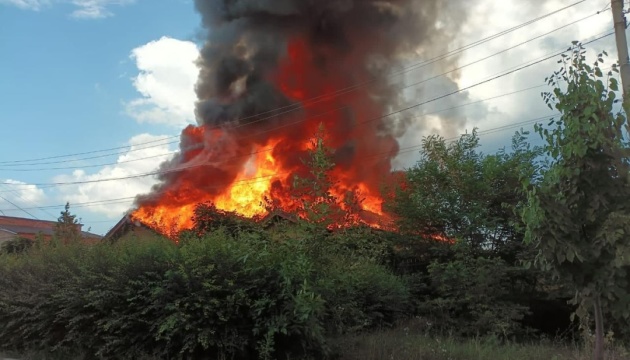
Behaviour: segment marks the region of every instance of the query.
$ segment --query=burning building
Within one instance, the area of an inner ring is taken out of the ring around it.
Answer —
[[[391,162],[400,148],[395,138],[405,131],[407,121],[399,114],[390,116],[400,104],[400,89],[390,78],[410,56],[424,58],[447,51],[455,35],[459,17],[463,16],[456,1],[436,0],[196,0],[195,5],[202,18],[205,40],[198,62],[200,73],[197,85],[196,124],[182,130],[179,153],[175,158],[161,165],[158,184],[147,194],[138,196],[131,219],[168,231],[190,227],[193,210],[198,203],[211,202],[219,209],[236,212],[249,217],[265,214],[264,198],[272,199],[280,209],[291,211],[296,205],[291,193],[294,175],[307,176],[303,161],[309,148],[309,141],[320,125],[324,125],[329,145],[334,148],[332,177],[336,180],[331,192],[340,199],[348,192],[360,193],[362,217],[372,223],[384,218],[380,186],[391,170]]]

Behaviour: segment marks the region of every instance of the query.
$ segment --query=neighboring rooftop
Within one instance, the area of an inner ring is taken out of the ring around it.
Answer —
[[[54,233],[54,228],[57,223],[56,221],[50,221],[24,218],[5,216],[0,216],[0,238],[16,237],[16,236],[33,239],[39,234],[40,234],[46,238],[51,238]],[[76,224],[78,230],[84,239],[95,240],[101,239],[102,237],[96,234],[84,231],[82,229],[83,224]]]
[[[132,220],[130,215],[125,215],[104,235],[103,239],[107,240],[114,241],[126,235],[127,233],[139,231],[150,231],[156,233],[155,230],[138,220]]]

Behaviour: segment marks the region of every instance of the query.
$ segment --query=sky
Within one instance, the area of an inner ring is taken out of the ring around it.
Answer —
[[[170,158],[177,147],[178,135],[187,124],[194,124],[195,83],[198,73],[195,63],[200,46],[200,18],[190,0],[0,0],[0,135],[0,214],[55,221],[67,201],[87,231],[105,234],[128,210],[135,195],[147,192],[156,180],[152,177],[132,177],[156,170],[161,162]],[[492,153],[511,144],[511,136],[521,127],[531,131],[534,119],[551,115],[541,98],[545,78],[559,67],[554,58],[474,87],[479,82],[566,49],[572,40],[586,41],[612,31],[612,16],[606,0],[586,0],[559,13],[463,52],[454,66],[462,68],[446,75],[462,89],[470,87],[463,96],[446,98],[416,109],[418,123],[399,138],[400,147],[407,148],[420,144],[422,137],[433,133],[451,138],[477,127],[481,137],[482,151]],[[466,2],[467,17],[461,25],[459,37],[448,48],[456,49],[574,3],[579,0],[473,0]],[[454,90],[426,84],[419,87],[409,86],[402,93],[410,104]],[[610,54],[606,66],[616,60],[614,37],[609,36],[587,46],[592,53],[604,50]],[[408,73],[394,80],[409,85],[436,74],[429,68]],[[393,161],[394,168],[403,168],[412,165],[418,157],[417,151],[407,151]],[[459,108],[431,115],[437,111],[455,106]],[[128,178],[123,180],[91,182],[110,178]],[[462,121],[449,122],[455,115]]]

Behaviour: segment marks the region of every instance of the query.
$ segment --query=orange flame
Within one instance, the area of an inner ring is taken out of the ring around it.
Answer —
[[[300,111],[289,115],[285,124],[262,140],[242,140],[259,129],[246,127],[235,131],[227,129],[214,129],[204,126],[185,128],[182,138],[196,146],[183,150],[178,163],[160,191],[150,196],[150,201],[140,201],[139,208],[133,212],[132,218],[167,234],[175,234],[181,230],[191,228],[195,206],[200,203],[213,202],[217,209],[237,213],[250,218],[268,213],[264,199],[271,199],[276,207],[284,211],[297,213],[301,201],[291,195],[294,176],[303,174],[306,169],[300,160],[305,157],[310,138],[316,131],[319,124],[324,123],[330,137],[330,146],[334,148],[350,143],[353,149],[331,173],[334,183],[331,192],[343,210],[354,210],[359,216],[336,219],[335,228],[360,223],[383,229],[392,229],[391,218],[383,212],[379,183],[390,171],[390,158],[394,156],[398,145],[393,137],[380,135],[377,121],[359,125],[358,120],[367,120],[383,112],[382,106],[367,89],[360,89],[337,96],[322,96],[356,83],[369,80],[369,74],[361,69],[354,78],[337,70],[327,73],[318,64],[318,56],[304,39],[296,39],[288,44],[286,57],[275,72],[269,74],[269,80],[289,99],[302,104]],[[347,193],[356,194],[362,201],[355,205],[359,209],[350,209],[342,201]],[[373,156],[383,152],[391,154],[383,158]],[[339,111],[343,108],[352,108],[352,113]],[[337,56],[325,52],[331,49],[318,50],[324,51],[323,56]]]

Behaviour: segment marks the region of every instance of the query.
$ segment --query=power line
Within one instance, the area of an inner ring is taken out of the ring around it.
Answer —
[[[482,136],[515,128],[534,123],[541,120],[548,119],[559,114],[552,114],[531,119],[515,123],[489,129],[477,132],[478,136]],[[71,207],[78,208],[99,206],[117,203],[125,203],[129,200],[135,199],[137,197],[125,197],[127,198],[110,199],[80,203],[74,203]],[[244,179],[224,185],[218,185],[210,186],[218,188],[236,183],[240,184],[238,186],[259,182],[268,178],[281,175],[290,174],[290,172],[284,172],[258,177]],[[418,144],[399,149],[396,153],[397,155],[416,151],[424,145],[422,144]],[[52,205],[39,207],[25,208],[23,210],[38,210],[64,207],[65,204],[61,205]],[[387,151],[379,153],[373,154],[360,158],[363,159],[374,157],[387,156],[391,155],[395,151]],[[445,138],[444,141],[453,141],[458,139],[460,137],[454,137],[450,138]],[[11,211],[16,209],[3,209],[2,211]]]
[[[572,22],[549,32],[530,39],[481,59],[472,62],[462,66],[459,66],[451,70],[413,84],[402,87],[402,89],[417,85],[440,77],[488,59],[537,39],[548,35],[554,32],[587,19],[596,15],[596,13]],[[310,119],[301,119],[288,124],[284,124],[273,128],[243,136],[241,138],[253,137],[262,134],[278,130],[279,129],[309,120]],[[230,128],[233,129],[246,126],[276,117],[295,110],[288,110],[280,113],[276,113],[271,116],[265,117],[243,124],[239,124]],[[341,110],[348,107],[345,105],[336,108],[314,116],[319,117],[334,111]],[[559,53],[563,53],[567,51],[565,50]],[[551,56],[556,56],[555,54]]]
[[[546,84],[542,84],[533,86],[494,96],[487,98],[466,103],[442,109],[412,117],[407,119],[418,119],[430,115],[434,115],[442,112],[480,103],[505,97],[546,86]],[[24,172],[35,171],[60,170],[64,170],[82,168],[98,167],[116,165],[145,160],[163,156],[177,154],[177,152],[170,153],[146,157],[125,161],[101,164],[97,164],[84,166],[60,167],[27,169],[22,169],[0,168],[0,170],[9,171],[20,171]],[[239,156],[236,158],[240,158],[252,155],[256,153],[250,153],[243,156]],[[271,151],[273,148],[259,150],[262,151]],[[356,125],[358,127],[368,122],[364,122]]]
[[[548,32],[522,42],[485,57],[443,73],[403,87],[403,89],[429,81],[461,69],[488,59],[535,40],[546,36],[552,33],[585,20],[599,14],[599,12],[571,22]],[[11,169],[5,168],[0,170],[17,171],[34,171],[57,170],[72,169],[94,167],[113,165],[138,161],[146,159],[170,155],[178,152],[163,154],[125,161],[105,164],[67,167],[57,167],[45,169]],[[28,166],[44,164],[50,164],[72,162],[89,159],[111,156],[113,154],[109,154],[76,160],[67,160],[43,163],[21,164],[8,164],[4,166]],[[259,135],[268,132],[277,130],[281,128],[294,125],[313,118],[298,120],[292,123],[284,124],[274,128],[265,130],[257,133],[248,135],[243,137]],[[316,115],[313,117],[319,117],[344,108],[347,106],[343,106]],[[380,119],[379,118],[362,123],[365,123]],[[265,119],[260,119],[256,121],[261,121]],[[142,150],[146,148],[135,149]],[[159,147],[165,144],[160,144]]]
[[[44,165],[65,163],[72,162],[77,162],[81,161],[107,157],[116,155],[125,154],[152,148],[159,147],[166,145],[176,144],[180,141],[173,141],[157,145],[142,147],[124,151],[103,155],[82,158],[78,159],[62,160],[47,162],[30,163],[6,164],[0,163],[0,166],[23,166]],[[167,156],[165,155],[159,155],[162,156]]]
[[[81,155],[87,155],[97,153],[110,151],[123,149],[127,149],[134,146],[150,144],[164,141],[179,137],[181,135],[176,135],[161,139],[130,145],[92,151],[77,153],[62,155],[31,159],[20,160],[4,161],[0,161],[2,165],[8,164],[28,162],[45,160],[76,156]],[[177,143],[177,141],[164,144],[154,145],[156,146],[146,147],[149,148],[166,145],[168,144]],[[120,153],[116,153],[112,154],[99,156],[102,157],[114,155]],[[71,160],[74,161],[79,161],[85,159],[79,159],[77,160]],[[125,153],[130,151],[119,152],[121,153]],[[87,159],[93,159],[91,158],[84,158]]]
[[[19,193],[16,189],[9,189],[9,191],[22,200],[29,203],[33,204],[37,206],[38,204],[30,200],[25,198],[21,195]],[[53,215],[47,211],[43,210],[46,214],[50,216],[54,219],[56,220],[56,216],[54,215]],[[3,187],[8,188],[6,185],[3,185]]]
[[[124,164],[161,157],[173,155],[178,153],[180,153],[176,151],[157,155],[150,156],[129,160],[114,162],[97,164],[78,166],[66,166],[62,167],[42,168],[29,169],[13,168],[0,168],[0,171],[11,171],[22,172],[39,171],[58,170],[62,170],[79,169],[99,167]],[[19,164],[27,166],[35,165],[37,164]]]
[[[416,64],[406,68],[402,71],[389,76],[397,76],[416,69],[436,62],[449,56],[466,50],[509,33],[545,18],[554,14],[572,7],[582,2],[580,1],[550,13],[498,33],[478,41],[474,42],[456,50],[440,55],[427,61]],[[319,99],[325,99],[338,96],[354,90],[372,82],[376,81],[376,78],[365,82],[342,89],[337,90],[330,94],[320,95],[305,101],[299,104],[291,105],[239,119],[237,121],[245,120],[267,114],[273,113],[273,115],[244,124],[237,125],[232,128],[236,128],[269,119],[300,109],[303,104],[309,105],[308,102],[315,100],[313,103],[319,102]],[[288,108],[289,110],[278,113],[274,112]],[[459,70],[457,68],[451,71]]]
[[[402,89],[418,85],[425,82],[435,79],[448,74],[462,69],[481,62],[489,59],[498,55],[526,44],[533,41],[547,36],[553,33],[570,26],[580,22],[586,20],[599,14],[600,13],[595,13],[569,23],[545,33],[529,39],[509,47],[497,52],[461,66],[443,73],[423,80],[419,82],[404,86]]]
[[[546,57],[542,59],[503,73],[471,85],[433,98],[389,113],[385,115],[373,118],[365,121],[366,122],[374,121],[395,115],[421,106],[473,88],[527,68],[542,62],[548,60],[568,51],[564,50]],[[52,186],[73,185],[104,182],[121,180],[179,172],[187,169],[205,166],[207,164],[197,164],[195,165],[184,166],[174,169],[157,171],[141,174],[115,178],[67,182],[43,183],[28,184],[30,185],[43,186]],[[583,44],[585,45],[597,41],[615,33],[611,32]],[[4,183],[8,185],[17,185],[12,183]]]
[[[27,214],[33,218],[37,220],[41,220],[26,210],[22,208],[18,205],[12,202],[4,197],[0,196],[0,198]]]
[[[585,1],[581,0],[526,22],[469,44],[459,48],[437,56],[431,59],[405,67],[402,71],[389,75],[388,77],[397,76],[416,69],[436,62],[452,55],[459,53],[507,34],[573,7]],[[298,104],[294,104],[271,110],[234,120],[234,123],[263,115],[293,107],[292,112],[302,107],[306,103],[322,99],[332,98],[364,86],[377,80],[373,79],[342,89],[337,90],[329,94],[324,94],[308,99],[303,102]],[[32,159],[5,161],[0,161],[1,165],[29,162],[53,159],[104,152],[129,148],[131,145],[125,146],[91,151],[85,152]],[[177,135],[158,140],[155,140],[135,145],[149,144],[179,137],[181,135]],[[112,156],[116,154],[101,155],[101,157]],[[70,160],[74,162],[80,160]],[[165,144],[155,145],[162,146]],[[278,113],[273,116],[278,116]]]

